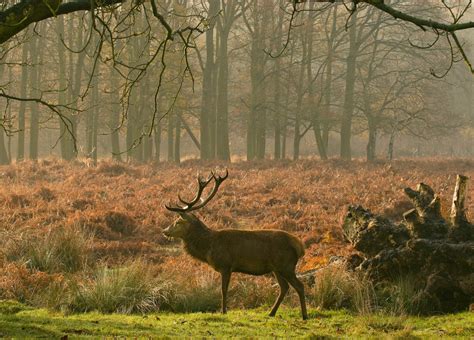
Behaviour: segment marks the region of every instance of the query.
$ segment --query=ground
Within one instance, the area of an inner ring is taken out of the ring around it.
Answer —
[[[376,314],[357,315],[342,311],[316,311],[317,300],[313,288],[308,287],[307,296],[312,318],[306,322],[301,321],[294,294],[287,297],[277,319],[268,318],[266,314],[277,293],[273,278],[236,275],[232,278],[230,304],[232,311],[226,316],[204,313],[172,314],[154,310],[143,315],[62,314],[41,308],[62,309],[74,291],[63,294],[63,290],[74,288],[75,283],[87,286],[98,281],[96,273],[107,273],[108,268],[136,267],[135,259],[143,261],[142,271],[172,290],[166,293],[177,301],[170,301],[169,309],[186,311],[215,310],[219,308],[219,277],[215,272],[184,254],[177,242],[171,242],[162,236],[162,230],[177,217],[164,209],[164,204],[177,198],[178,191],[185,197],[192,196],[197,171],[206,174],[210,169],[229,167],[229,177],[215,198],[199,215],[211,228],[283,229],[301,238],[305,242],[306,254],[298,266],[298,272],[324,267],[332,258],[349,254],[353,249],[342,237],[341,222],[349,204],[360,204],[374,212],[398,221],[411,206],[403,192],[404,187],[414,187],[420,182],[428,182],[441,197],[444,217],[448,215],[456,173],[474,177],[474,161],[458,159],[399,160],[389,163],[368,164],[361,161],[345,162],[334,160],[323,162],[313,160],[222,164],[188,161],[181,165],[159,164],[136,165],[101,161],[97,167],[92,167],[86,162],[77,161],[70,163],[52,159],[0,167],[0,300],[20,300],[26,305],[0,301],[0,336],[53,336],[72,335],[163,336],[184,335],[217,337],[234,335],[249,336],[376,336],[383,334],[398,336],[474,336],[474,313],[466,312],[454,315],[426,317],[384,316]],[[76,245],[76,260],[87,258],[86,265],[76,261],[77,269],[73,271],[63,266],[72,258],[61,258],[66,262],[50,263],[48,247],[55,246],[58,252],[66,245],[74,247],[74,238],[53,238],[54,230],[74,230],[91,236],[90,242]],[[470,185],[468,196],[468,216],[474,208],[474,186]],[[69,311],[92,307],[71,304]],[[24,252],[32,245],[38,246],[34,253]]]
[[[310,310],[310,320],[302,321],[298,310],[283,307],[274,319],[267,316],[267,308],[231,311],[226,315],[215,313],[196,313],[184,314],[164,313],[128,316],[115,314],[107,315],[93,313],[66,315],[50,312],[43,309],[31,309],[15,302],[0,302],[0,337],[60,337],[66,335],[74,337],[92,336],[163,337],[210,337],[214,338],[239,336],[246,337],[338,337],[342,335],[352,337],[429,337],[433,338],[444,337],[474,337],[474,313],[468,312],[452,315],[421,317],[392,317],[379,315],[355,316],[343,311],[322,311]]]

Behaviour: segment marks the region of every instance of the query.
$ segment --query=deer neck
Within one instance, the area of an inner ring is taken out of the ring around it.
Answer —
[[[185,249],[188,254],[197,259],[204,262],[207,262],[207,256],[209,252],[210,248],[212,235],[213,231],[210,229],[203,223],[199,221],[186,236],[183,240]]]

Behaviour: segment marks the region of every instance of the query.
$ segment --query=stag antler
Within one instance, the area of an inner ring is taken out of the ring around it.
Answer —
[[[198,189],[196,194],[194,198],[189,202],[181,198],[181,197],[178,193],[178,198],[181,203],[185,204],[185,206],[181,206],[175,205],[176,206],[165,205],[166,209],[174,212],[183,213],[190,212],[199,209],[203,207],[214,197],[218,190],[221,184],[228,176],[228,170],[227,168],[224,176],[220,176],[212,171],[210,175],[207,179],[203,179],[200,175],[197,179],[198,181]],[[214,178],[214,186],[211,191],[207,198],[203,199],[201,197],[204,190],[211,181]],[[201,202],[198,204],[196,203]]]

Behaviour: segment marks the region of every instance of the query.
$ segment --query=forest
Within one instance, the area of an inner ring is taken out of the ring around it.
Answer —
[[[474,224],[470,224],[473,193],[469,180],[474,174],[474,11],[471,0],[252,0],[5,0],[0,5],[0,337],[116,336],[195,337],[462,337],[474,337]]]

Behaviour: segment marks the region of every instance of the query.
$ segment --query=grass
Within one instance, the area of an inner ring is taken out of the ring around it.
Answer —
[[[233,275],[229,298],[230,313],[226,317],[214,313],[220,306],[219,276],[210,268],[184,255],[176,242],[169,242],[160,232],[177,217],[165,210],[162,204],[176,199],[178,191],[189,198],[194,190],[195,175],[199,171],[204,174],[217,164],[189,161],[179,166],[167,164],[153,165],[118,164],[102,160],[97,168],[91,168],[79,162],[66,163],[55,159],[0,166],[0,323],[0,336],[60,336],[64,335],[171,336],[184,335],[218,337],[235,335],[253,337],[379,336],[385,334],[396,337],[415,336],[474,336],[472,313],[418,318],[410,316],[424,306],[410,278],[401,278],[397,287],[375,287],[356,277],[333,268],[320,271],[315,285],[306,289],[312,320],[301,322],[294,292],[287,297],[278,317],[272,320],[266,316],[278,292],[273,278]],[[455,173],[462,173],[470,177],[474,176],[474,162],[470,160],[425,159],[369,164],[362,162],[319,161],[236,163],[227,165],[231,175],[217,197],[200,215],[212,228],[273,228],[287,230],[304,240],[307,252],[297,268],[299,272],[324,267],[332,256],[347,256],[353,249],[343,240],[340,225],[348,204],[361,204],[376,213],[397,220],[412,206],[406,202],[403,188],[423,181],[431,184],[448,208]],[[29,305],[3,302],[2,299],[14,299]],[[146,266],[129,266],[138,259],[143,260]],[[101,314],[97,311],[128,313],[133,315]],[[468,211],[474,211],[474,200],[468,200]],[[316,307],[332,311],[314,312]],[[469,187],[469,196],[474,195],[474,187]]]
[[[75,289],[74,300],[71,305],[73,311],[84,312],[95,310],[105,313],[124,313],[143,312],[153,308],[154,302],[152,278],[147,271],[147,267],[144,263],[136,262],[128,265],[122,268],[113,268],[101,267],[96,271],[94,279],[87,283],[81,285]]]
[[[76,272],[86,267],[88,262],[91,243],[91,239],[82,230],[71,227],[66,228],[60,227],[48,231],[43,235],[40,236],[36,235],[20,234],[18,239],[13,238],[7,241],[3,251],[7,259],[12,262],[17,261],[27,264],[28,267],[36,270],[50,273],[61,272],[65,272],[69,273]]]
[[[298,309],[282,308],[274,319],[267,316],[268,307],[249,310],[234,310],[225,315],[214,313],[199,313],[183,314],[167,313],[136,315],[128,315],[91,313],[66,315],[61,313],[55,313],[42,309],[33,309],[14,302],[4,301],[0,303],[0,337],[60,337],[66,335],[76,337],[93,336],[164,337],[207,337],[211,338],[230,337],[303,337],[307,338],[330,337],[372,337],[376,338],[387,337],[429,337],[433,338],[446,337],[463,337],[468,338],[474,336],[474,313],[468,312],[451,315],[424,317],[394,317],[382,315],[355,316],[345,311],[330,311],[318,312],[310,309],[310,319],[302,322]]]
[[[312,301],[319,309],[337,309],[344,308],[349,309],[360,314],[368,314],[372,312],[377,304],[376,292],[371,282],[360,274],[353,273],[345,270],[343,266],[335,264],[322,269],[316,276],[314,286],[311,293]]]

